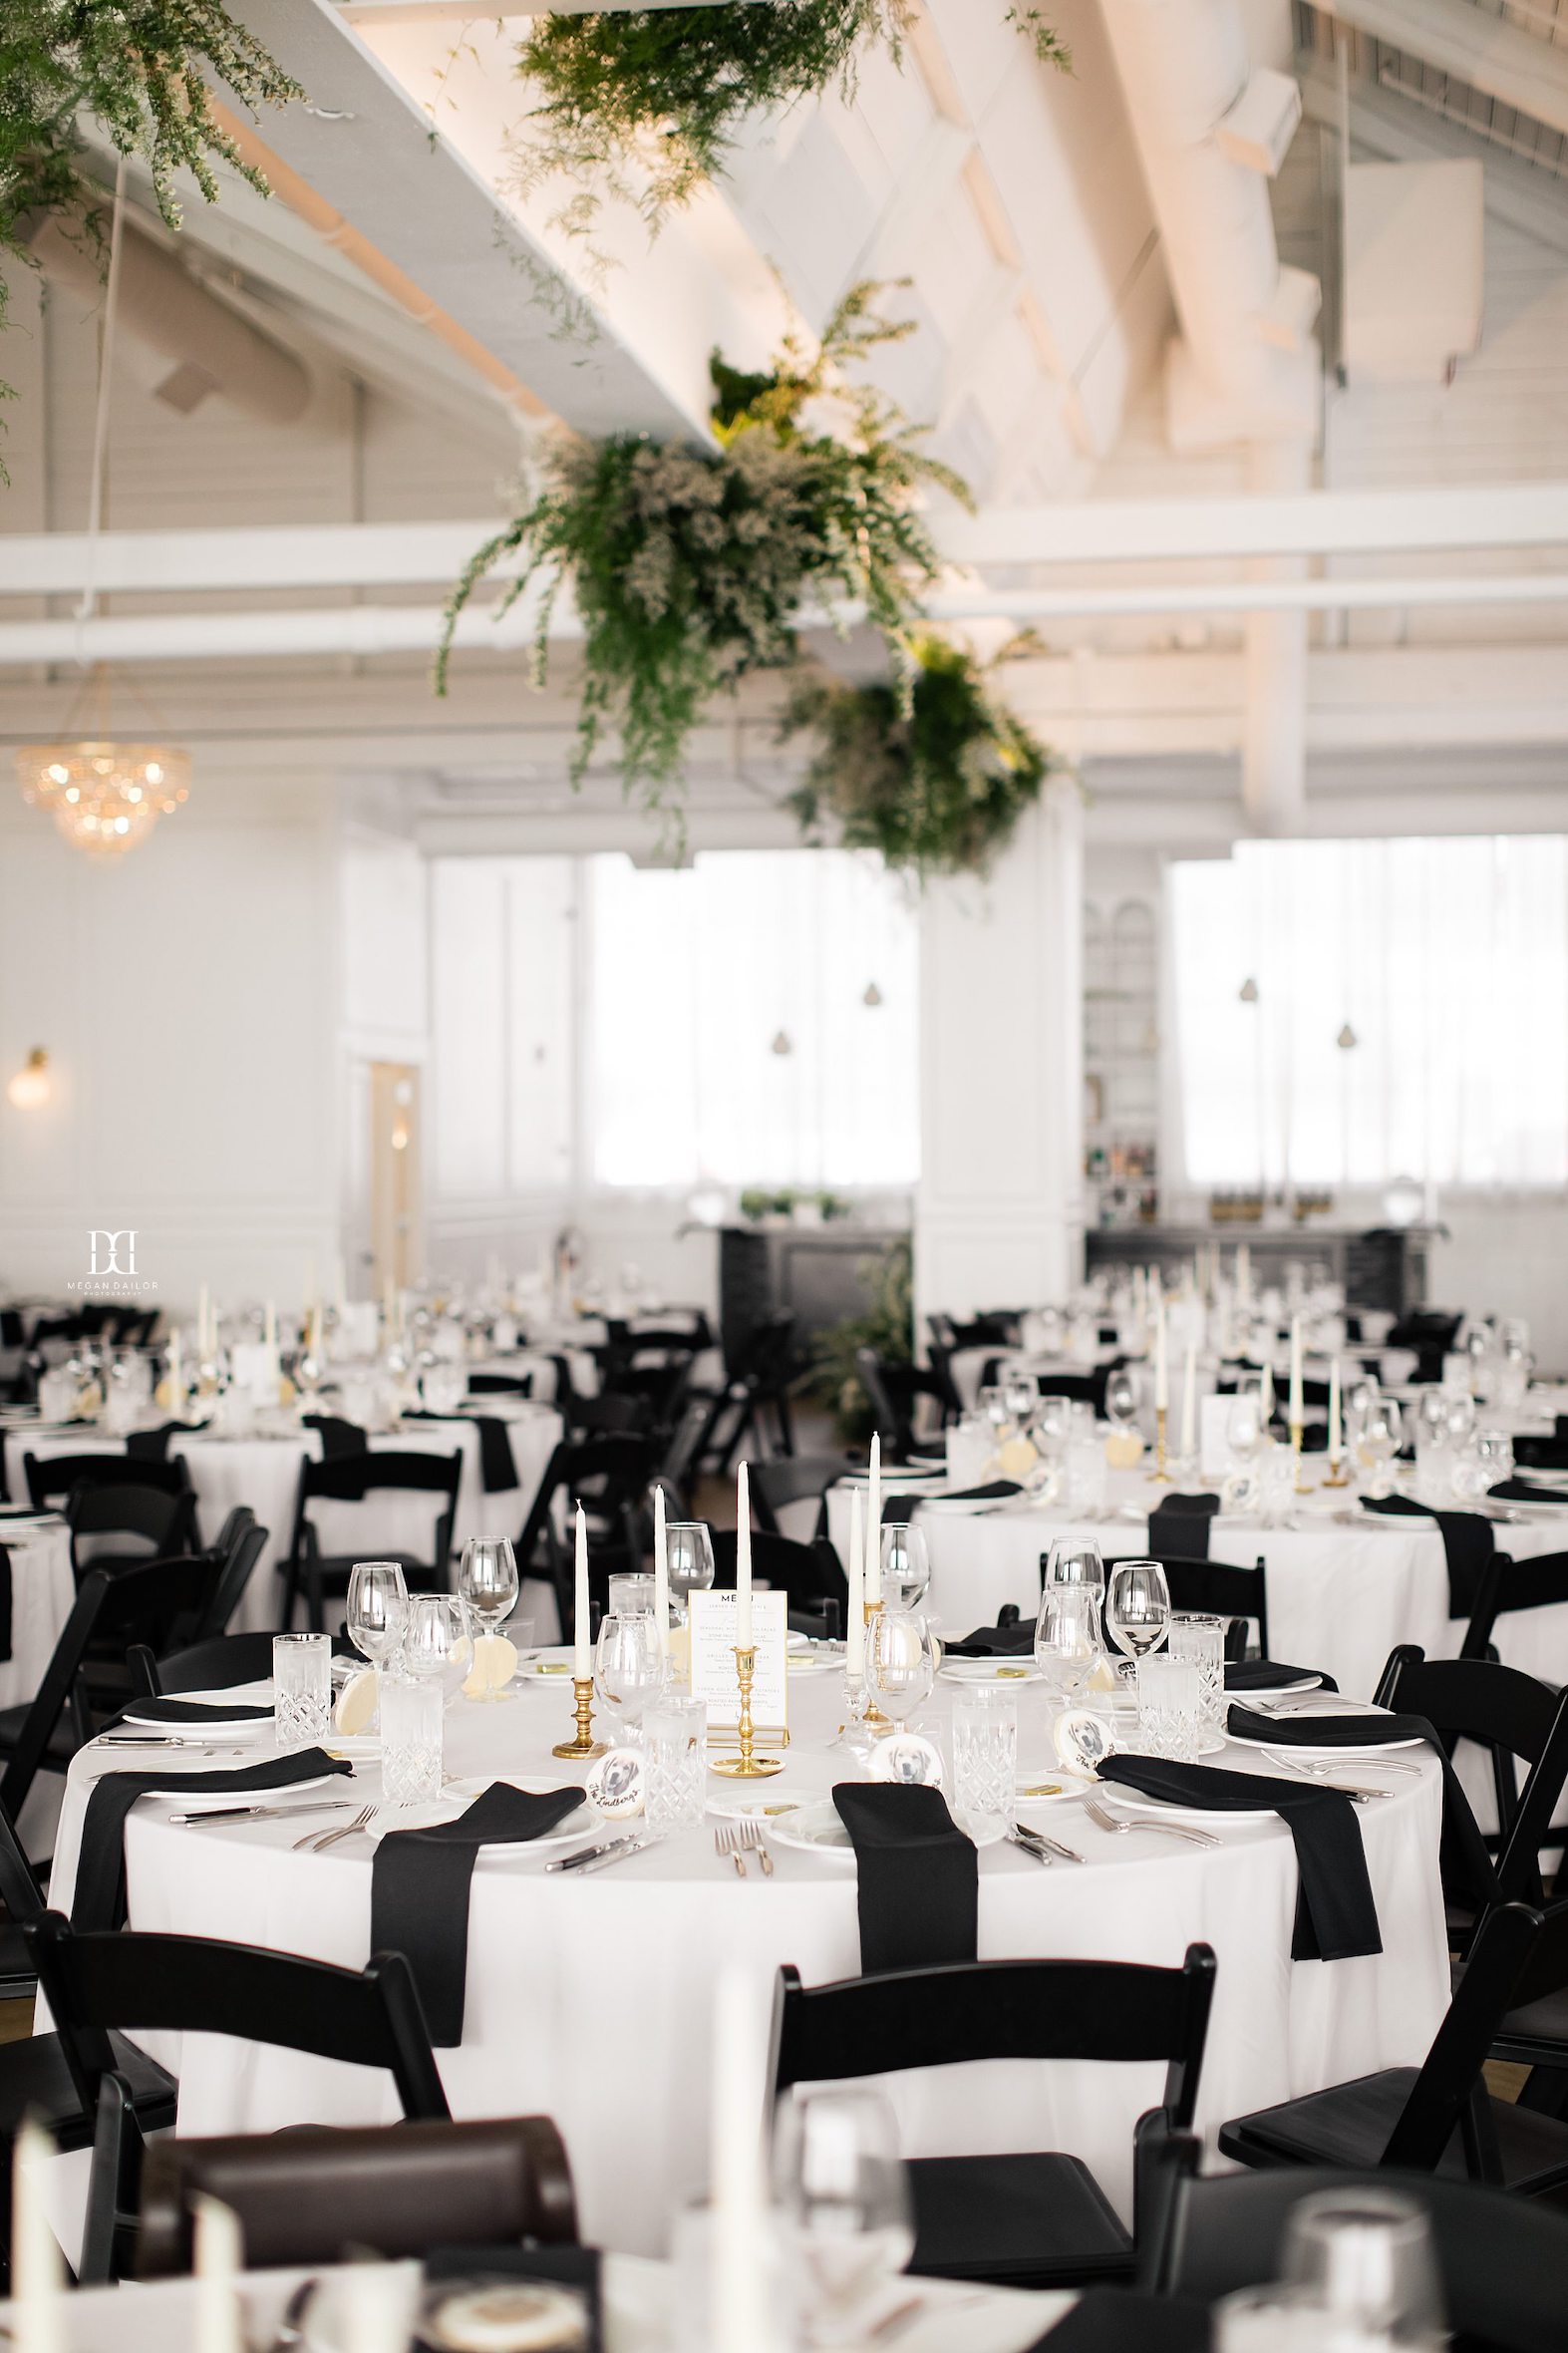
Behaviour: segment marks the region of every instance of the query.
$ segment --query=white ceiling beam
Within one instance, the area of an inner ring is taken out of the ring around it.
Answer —
[[[308,659],[335,654],[363,658],[434,650],[443,627],[442,608],[364,604],[320,609],[169,613],[0,623],[0,665]],[[1050,589],[990,587],[935,592],[923,601],[934,621],[1006,620],[1012,623],[1169,615],[1193,616],[1405,608],[1568,605],[1568,571],[1519,574],[1254,579]],[[483,608],[469,608],[458,620],[455,643],[464,650],[510,654],[531,643],[539,598],[530,591],[498,620]],[[802,610],[797,621],[806,630],[857,626],[866,618],[862,607]],[[551,639],[580,639],[581,622],[563,595],[551,615]]]
[[[1568,482],[1515,485],[1423,486],[1385,492],[1335,491],[1261,498],[1090,501],[944,514],[935,526],[944,556],[965,568],[1179,561],[1568,547]],[[81,593],[91,577],[101,593],[160,593],[421,585],[453,580],[496,520],[478,517],[452,521],[102,533],[91,555],[86,533],[0,532],[0,597]],[[1337,580],[1323,602],[1354,601],[1358,583]],[[1138,604],[1120,610],[1184,609]]]
[[[1474,5],[1472,0],[1319,0],[1325,13],[1412,56],[1568,137],[1568,51]]]

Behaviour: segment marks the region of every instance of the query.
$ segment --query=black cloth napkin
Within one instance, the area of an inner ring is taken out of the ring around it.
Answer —
[[[151,1430],[131,1433],[126,1440],[126,1453],[130,1458],[154,1461],[166,1461],[169,1441],[175,1434],[183,1432],[183,1425],[170,1421]]]
[[[1117,1753],[1099,1765],[1099,1780],[1125,1786],[1145,1796],[1217,1812],[1273,1811],[1285,1823],[1295,1843],[1299,1879],[1291,1957],[1327,1961],[1382,1953],[1381,1935],[1354,1800],[1329,1789],[1289,1785],[1276,1778]]]
[[[1157,1558],[1208,1559],[1211,1522],[1220,1510],[1219,1498],[1209,1493],[1171,1495],[1163,1499],[1148,1516],[1148,1540],[1150,1552]]]
[[[858,1867],[858,1907],[862,1974],[971,1961],[977,1959],[978,1859],[974,1844],[958,1829],[940,1792],[928,1787],[853,1783],[834,1785],[832,1800],[854,1847]]]
[[[1414,1738],[1427,1742],[1439,1761],[1443,1780],[1441,1867],[1444,1884],[1485,1902],[1495,1899],[1498,1891],[1494,1865],[1439,1735],[1429,1721],[1414,1714],[1295,1715],[1281,1718],[1232,1706],[1228,1714],[1228,1731],[1245,1739],[1265,1739],[1271,1747],[1359,1748]]]
[[[424,1409],[405,1412],[404,1421],[457,1422],[472,1426],[478,1434],[482,1491],[488,1494],[507,1492],[517,1487],[517,1476],[506,1423],[498,1417],[462,1414],[438,1414]]]
[[[1260,1659],[1228,1663],[1224,1670],[1224,1686],[1227,1691],[1242,1692],[1261,1690],[1270,1691],[1299,1678],[1315,1673],[1320,1674],[1320,1688],[1331,1693],[1338,1693],[1339,1686],[1333,1677],[1319,1670],[1311,1670]]]
[[[1481,1580],[1495,1550],[1494,1524],[1475,1512],[1431,1510],[1411,1499],[1395,1496],[1382,1499],[1362,1498],[1363,1510],[1386,1516],[1423,1516],[1435,1521],[1442,1537],[1449,1584],[1449,1619],[1472,1616]]]
[[[321,1440],[323,1460],[330,1461],[368,1452],[368,1435],[364,1429],[341,1417],[324,1414],[306,1414],[303,1418],[305,1426],[317,1432]]]
[[[212,1724],[272,1721],[275,1709],[269,1705],[196,1703],[170,1697],[138,1701],[131,1712],[139,1721],[171,1727],[202,1726]]]
[[[1513,1439],[1513,1455],[1516,1469],[1521,1471],[1542,1470],[1568,1470],[1568,1438],[1559,1427],[1556,1435],[1549,1437],[1542,1435],[1519,1435]],[[1564,1417],[1557,1417],[1559,1426]]]
[[[485,1846],[522,1844],[547,1834],[584,1802],[580,1786],[536,1794],[494,1782],[452,1824],[389,1833],[378,1842],[372,1872],[370,1951],[399,1950],[407,1956],[420,1991],[434,2045],[451,2046],[462,2041],[468,1951],[470,1886],[478,1850]]]
[[[571,2245],[512,2245],[464,2244],[429,2248],[422,2259],[425,2278],[430,2283],[476,2281],[500,2278],[535,2280],[578,2290],[584,2302],[586,2324],[580,2353],[600,2353],[602,2334],[601,2258],[598,2248]],[[417,2332],[416,2343],[425,2348],[431,2341]],[[569,2353],[579,2353],[575,2341]]]
[[[945,1643],[946,1656],[964,1658],[1027,1658],[1033,1656],[1037,1622],[1032,1620],[979,1628],[963,1639]]]
[[[1489,1494],[1492,1499],[1500,1501],[1535,1502],[1553,1504],[1561,1506],[1568,1502],[1568,1498],[1562,1490],[1538,1485],[1527,1479],[1515,1476],[1490,1487]]]
[[[187,1772],[175,1762],[139,1765],[131,1770],[106,1772],[94,1782],[84,1817],[71,1914],[72,1926],[83,1930],[114,1929],[123,1923],[125,1908],[124,1827],[133,1805],[144,1795],[160,1794],[178,1799],[190,1794],[249,1796],[282,1792],[300,1783],[327,1776],[348,1777],[352,1769],[347,1760],[334,1760],[321,1748],[310,1748],[237,1769]]]
[[[1023,1492],[1018,1482],[997,1480],[965,1491],[931,1493],[900,1490],[884,1495],[882,1500],[881,1522],[883,1526],[907,1522],[917,1509],[929,1502],[986,1501],[1006,1499]]]
[[[1207,2353],[1211,2343],[1211,2320],[1208,2306],[1187,2300],[1153,2296],[1125,2288],[1091,2288],[1082,2294],[1063,2318],[1027,2349],[1027,2353]]]

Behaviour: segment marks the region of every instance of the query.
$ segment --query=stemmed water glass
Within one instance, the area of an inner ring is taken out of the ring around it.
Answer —
[[[666,1531],[667,1560],[669,1589],[676,1623],[685,1623],[689,1614],[688,1601],[692,1591],[712,1589],[716,1572],[711,1530],[705,1522],[669,1522]]]
[[[511,1543],[506,1538],[472,1538],[465,1545],[459,1576],[459,1594],[487,1637],[495,1635],[514,1607],[519,1593],[518,1573]],[[504,1682],[495,1685],[486,1674],[476,1698],[483,1702],[495,1702],[515,1696]]]
[[[406,1626],[409,1599],[402,1565],[395,1561],[364,1561],[355,1563],[351,1571],[346,1604],[346,1629],[357,1650],[378,1669],[394,1661]]]
[[[1130,1560],[1116,1563],[1111,1570],[1105,1599],[1104,1624],[1111,1637],[1135,1671],[1137,1659],[1159,1648],[1167,1636],[1171,1611],[1167,1580],[1163,1566],[1154,1560]]]
[[[1042,1597],[1035,1638],[1035,1658],[1041,1674],[1060,1704],[1068,1705],[1084,1694],[1100,1653],[1098,1594],[1086,1584],[1047,1583]]]
[[[1139,1392],[1136,1374],[1130,1368],[1119,1368],[1108,1376],[1105,1386],[1105,1415],[1113,1429],[1123,1432],[1131,1431],[1136,1425]]]
[[[1008,1367],[1003,1370],[1000,1386],[1008,1420],[1015,1429],[1025,1429],[1039,1402],[1039,1382],[1035,1373],[1019,1367]]]
[[[931,1693],[936,1675],[936,1648],[927,1618],[915,1613],[888,1609],[886,1605],[872,1620],[866,1652],[866,1678],[873,1697],[885,1716],[903,1725]]]
[[[1368,1408],[1358,1443],[1359,1458],[1368,1472],[1371,1491],[1377,1497],[1386,1497],[1392,1490],[1392,1469],[1403,1436],[1403,1417],[1398,1401],[1379,1392]]]
[[[411,1677],[438,1682],[445,1698],[449,1702],[464,1685],[472,1667],[473,1654],[468,1607],[461,1595],[449,1593],[417,1593],[409,1599],[403,1646],[403,1666]]]
[[[594,1652],[594,1685],[602,1707],[617,1717],[635,1735],[645,1710],[663,1688],[666,1666],[652,1613],[642,1612],[606,1613],[601,1622]]]
[[[931,1575],[928,1543],[924,1531],[906,1523],[884,1521],[880,1539],[882,1589],[886,1608],[898,1612],[914,1609],[925,1599]]]
[[[1256,1384],[1247,1384],[1238,1388],[1227,1415],[1226,1428],[1227,1445],[1237,1464],[1244,1468],[1251,1465],[1262,1447],[1266,1434],[1260,1387]]]
[[[775,2145],[775,2180],[778,2202],[787,2222],[803,2279],[809,2342],[840,2345],[861,2340],[861,2324],[885,2282],[905,2268],[915,2245],[912,2204],[905,2169],[899,2157],[896,2123],[886,2100],[874,2092],[835,2089],[813,2093],[783,2105]]]
[[[1050,1545],[1043,1572],[1043,1596],[1060,1587],[1086,1589],[1092,1597],[1098,1617],[1104,1596],[1105,1574],[1100,1548],[1094,1539],[1056,1538]]]

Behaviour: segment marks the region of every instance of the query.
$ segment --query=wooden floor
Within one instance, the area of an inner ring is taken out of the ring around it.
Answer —
[[[31,2000],[0,2001],[0,2045],[28,2039],[32,2034],[33,2004]]]

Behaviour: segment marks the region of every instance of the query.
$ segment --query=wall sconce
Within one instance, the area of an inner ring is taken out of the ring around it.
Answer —
[[[12,1076],[6,1090],[9,1103],[18,1111],[30,1111],[43,1108],[50,1099],[52,1092],[48,1052],[40,1046],[30,1051],[23,1068]]]

